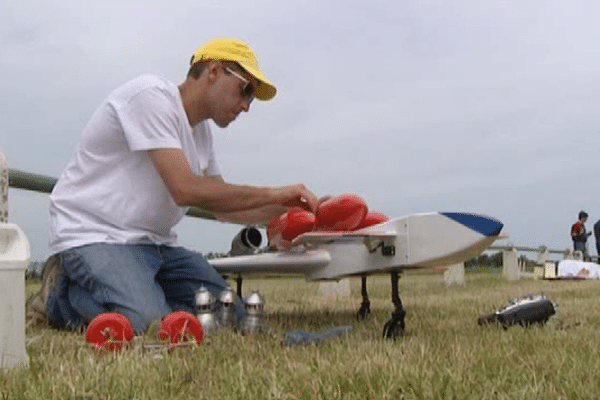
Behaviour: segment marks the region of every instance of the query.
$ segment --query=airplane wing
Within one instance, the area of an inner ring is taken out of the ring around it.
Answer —
[[[478,256],[496,240],[503,238],[501,234],[503,224],[494,218],[470,213],[440,212],[432,212],[412,215],[395,219],[357,231],[347,232],[312,232],[304,234],[295,239],[293,243],[297,245],[289,251],[223,258],[210,261],[219,272],[244,274],[261,273],[302,273],[310,280],[327,279],[339,279],[345,276],[364,275],[415,268],[424,268],[449,265],[463,262]]]
[[[307,274],[326,267],[330,263],[331,259],[329,252],[323,249],[308,250],[300,249],[296,251],[286,251],[270,252],[252,255],[247,255],[237,256],[208,260],[215,268],[219,272],[225,274],[230,274],[235,273],[244,275],[247,274]]]

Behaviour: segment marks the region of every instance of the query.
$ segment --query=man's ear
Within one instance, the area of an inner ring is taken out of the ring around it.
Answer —
[[[222,72],[221,66],[220,62],[216,61],[211,61],[207,67],[206,66],[205,72],[207,73],[207,77],[210,83],[214,83],[219,77]]]

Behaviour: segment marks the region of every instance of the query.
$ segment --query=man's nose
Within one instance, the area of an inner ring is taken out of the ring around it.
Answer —
[[[246,112],[248,112],[250,108],[250,103],[251,105],[252,100],[247,97],[244,97],[242,101],[242,110]]]

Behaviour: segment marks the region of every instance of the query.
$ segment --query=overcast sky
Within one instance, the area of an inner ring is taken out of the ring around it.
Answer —
[[[304,182],[319,195],[353,193],[363,196],[372,209],[397,217],[419,212],[438,211],[477,212],[501,219],[514,245],[565,249],[571,246],[569,230],[582,208],[590,214],[589,228],[600,218],[599,151],[600,106],[600,3],[580,0],[442,1],[413,0],[365,1],[149,1],[111,0],[99,2],[30,0],[25,2],[2,0],[0,6],[0,147],[12,168],[58,177],[72,155],[82,129],[96,107],[117,86],[142,73],[158,73],[177,83],[183,82],[194,50],[212,37],[236,37],[247,41],[256,51],[263,71],[278,86],[278,95],[270,102],[257,101],[227,129],[213,128],[219,162],[225,179],[235,184],[274,185]],[[31,242],[33,261],[47,256],[47,195],[11,189],[9,219],[24,228]],[[180,243],[203,252],[228,250],[238,226],[187,218],[179,225]]]

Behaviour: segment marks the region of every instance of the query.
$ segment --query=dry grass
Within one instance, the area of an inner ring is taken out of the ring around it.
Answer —
[[[400,281],[401,294],[407,311],[407,334],[402,340],[390,341],[381,339],[382,328],[391,311],[389,277],[369,278],[372,314],[368,320],[359,322],[354,317],[360,303],[360,281],[352,280],[352,297],[332,298],[317,294],[318,284],[294,278],[245,280],[245,290],[258,289],[266,298],[268,329],[262,334],[250,337],[225,330],[208,337],[198,346],[172,351],[146,352],[134,348],[120,354],[101,354],[86,344],[83,334],[38,327],[27,333],[30,368],[0,373],[0,399],[383,399],[595,399],[600,391],[600,352],[598,344],[600,320],[596,297],[600,294],[600,283],[592,281],[531,281],[507,282],[496,272],[467,273],[467,285],[445,288],[441,274],[406,274]],[[476,322],[479,315],[490,312],[514,298],[542,292],[559,304],[559,312],[546,326],[529,328],[513,327],[506,330],[495,326],[479,327]],[[286,347],[281,344],[287,331],[300,330],[319,331],[346,324],[354,324],[354,330],[348,335],[328,339],[322,343]]]

